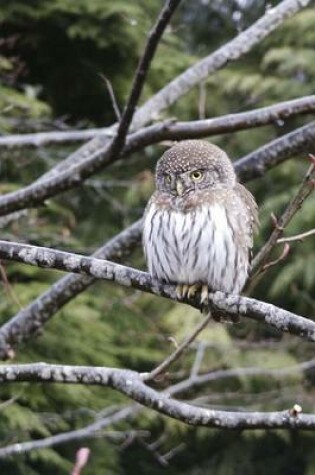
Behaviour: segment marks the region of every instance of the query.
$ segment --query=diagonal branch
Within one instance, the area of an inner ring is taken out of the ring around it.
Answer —
[[[119,123],[117,133],[110,147],[110,156],[115,157],[119,155],[125,144],[126,138],[135,110],[137,104],[144,86],[148,71],[159,42],[165,29],[181,0],[166,0],[164,5],[160,13],[152,30],[149,34],[147,42],[142,56],[138,64],[132,85],[131,92]]]
[[[313,121],[308,124],[278,138],[268,143],[247,155],[239,160],[238,161],[235,167],[237,173],[241,172],[241,179],[246,181],[260,177],[265,174],[266,171],[281,163],[285,160],[301,152],[310,153],[314,150],[315,142],[315,121]]]
[[[260,251],[253,260],[252,273],[258,270],[268,257],[285,229],[297,211],[310,194],[314,191],[315,169],[315,164],[312,164],[309,168],[297,192],[291,200],[282,214],[269,238]]]
[[[30,265],[62,270],[67,272],[80,273],[93,276],[97,278],[111,281],[123,286],[137,289],[160,296],[176,300],[176,285],[165,285],[152,279],[148,273],[108,261],[42,247],[28,245],[4,241],[0,241],[0,258],[26,263]],[[226,294],[222,292],[209,292],[209,298],[210,306],[213,311],[222,311],[232,318],[236,316],[242,316],[269,324],[279,330],[304,337],[315,342],[315,322],[282,309],[270,304],[238,295]],[[200,296],[198,295],[193,299],[186,298],[181,301],[201,310]]]
[[[241,33],[235,38],[208,56],[192,66],[162,89],[149,100],[141,108],[134,117],[133,128],[138,128],[142,126],[150,120],[156,118],[157,114],[171,105],[191,89],[216,71],[222,68],[228,63],[236,60],[251,50],[254,46],[258,44],[288,18],[310,3],[309,0],[283,0],[280,4],[273,8],[267,10],[264,16],[257,21],[250,27]]]
[[[194,77],[196,83],[201,82],[204,78],[200,76],[198,70],[202,61],[206,62],[208,67],[207,76],[214,73],[223,66],[222,60],[226,62],[225,59],[232,61],[240,57],[251,49],[280,25],[287,19],[309,4],[311,0],[284,0],[277,6],[271,9],[268,9],[265,15],[242,34],[241,40],[238,39],[240,35],[220,48],[200,62],[189,68],[186,72],[189,76]],[[185,92],[182,88],[181,81],[185,73],[183,73],[157,93],[150,100],[155,102],[154,108],[148,106],[149,102],[146,102],[135,114],[131,128],[134,131],[147,124],[158,116],[161,111],[175,102],[187,91],[187,81],[185,84]],[[57,175],[61,172],[67,171],[71,167],[87,160],[91,155],[106,150],[110,141],[109,136],[113,137],[115,131],[116,125],[108,128],[106,132],[99,137],[95,138],[72,154],[43,176],[43,178],[50,178]],[[191,88],[196,84],[191,84]]]

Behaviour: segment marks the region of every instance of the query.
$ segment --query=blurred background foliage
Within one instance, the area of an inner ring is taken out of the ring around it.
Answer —
[[[161,5],[157,1],[51,0],[13,0],[0,3],[0,134],[4,134],[108,125],[116,120],[102,74],[111,81],[120,108],[124,107],[133,74],[147,34]],[[148,371],[171,351],[170,334],[179,340],[200,320],[200,314],[192,309],[108,284],[99,282],[59,312],[42,333],[17,351],[15,362],[42,361],[60,363],[125,367]],[[89,253],[140,216],[153,187],[153,171],[156,160],[168,143],[146,149],[94,176],[79,189],[63,194],[2,229],[2,239],[10,239],[84,253]],[[249,109],[313,93],[315,82],[315,11],[309,7],[288,21],[244,58],[212,76],[164,114],[184,120],[217,116]],[[314,434],[308,433],[255,431],[233,433],[190,427],[143,410],[135,420],[122,422],[113,429],[141,428],[150,431],[150,442],[162,437],[161,454],[184,444],[163,469],[164,473],[197,475],[202,473],[258,475],[315,475]],[[1,387],[0,428],[0,445],[40,438],[78,428],[95,420],[103,409],[127,403],[126,399],[110,390],[80,386],[13,384]],[[196,60],[230,39],[257,19],[271,3],[260,0],[213,0],[185,1],[165,34],[153,63],[143,96],[142,102]],[[199,339],[206,348],[200,371],[255,366],[274,369],[291,366],[312,356],[310,344],[255,323],[244,321],[235,326],[212,324]],[[78,447],[88,445],[93,453],[84,474],[159,473],[163,470],[157,459],[138,441],[123,450],[115,443],[100,438],[59,446],[0,461],[1,474],[69,474]],[[286,409],[299,402],[305,411],[314,411],[314,371],[279,378],[242,376],[223,380],[190,392],[187,398],[212,407],[260,410]],[[315,315],[315,249],[314,238],[293,244],[288,259],[269,272],[256,288],[253,296],[305,315]],[[308,165],[306,153],[295,157],[249,185],[260,205],[261,230],[255,244],[258,250],[272,229],[271,213],[280,214],[297,188]],[[75,150],[75,146],[51,146],[45,148],[1,151],[0,174],[0,192],[6,193],[31,182]],[[0,318],[4,322],[48,288],[62,274],[2,261],[1,272],[9,281],[1,285]],[[211,138],[235,159],[306,122],[305,116],[259,129]],[[289,236],[315,227],[314,195],[303,206],[286,231]],[[172,369],[170,381],[175,382],[189,373],[196,354],[193,348]],[[141,246],[126,264],[143,267]]]

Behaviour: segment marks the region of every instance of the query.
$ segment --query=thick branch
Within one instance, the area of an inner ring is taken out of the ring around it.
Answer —
[[[108,261],[40,247],[4,241],[0,241],[0,258],[12,260],[29,264],[35,266],[57,269],[69,272],[86,274],[101,279],[112,281],[119,285],[130,287],[160,296],[176,300],[176,285],[164,285],[152,280],[151,276],[147,273]],[[223,311],[232,319],[236,316],[243,316],[272,325],[279,330],[302,336],[315,342],[315,322],[269,304],[237,295],[225,294],[221,292],[209,293],[210,306],[215,310]],[[187,303],[200,309],[200,296],[197,295],[193,300],[184,299],[182,303]]]
[[[274,105],[245,112],[240,113],[230,114],[220,117],[202,120],[183,122],[174,121],[172,122],[156,123],[153,129],[155,136],[153,134],[152,143],[168,139],[171,140],[180,140],[188,138],[201,138],[213,135],[228,133],[263,126],[274,123],[276,124],[279,120],[283,121],[296,116],[315,112],[315,96],[311,95],[296,99],[279,103]],[[8,135],[0,137],[0,148],[25,147],[40,147],[46,145],[53,144],[78,142],[100,136],[113,137],[113,132],[108,132],[108,128],[94,128],[96,129],[44,132],[27,134]]]
[[[315,120],[306,125],[276,139],[270,142],[237,161],[235,168],[238,174],[241,170],[241,179],[247,181],[264,175],[267,170],[281,163],[288,158],[297,154],[303,152],[304,156],[308,153],[312,153],[315,145]]]
[[[52,365],[41,363],[36,364],[0,366],[0,382],[33,382],[98,385],[115,389],[137,402],[156,411],[190,425],[231,429],[235,430],[264,428],[271,429],[286,429],[290,428],[310,430],[315,429],[315,416],[310,414],[301,414],[292,416],[290,411],[272,412],[244,412],[220,411],[197,407],[171,398],[166,392],[161,393],[145,385],[141,379],[139,373],[133,371],[110,368]]]
[[[7,358],[12,347],[26,340],[36,333],[59,309],[86,289],[96,281],[95,277],[71,274],[60,279],[37,299],[28,306],[20,311],[8,322],[1,327],[0,332],[0,358],[4,359]],[[133,249],[137,246],[140,240],[142,231],[142,220],[139,220],[107,242],[92,255],[99,258],[119,261],[130,254]]]

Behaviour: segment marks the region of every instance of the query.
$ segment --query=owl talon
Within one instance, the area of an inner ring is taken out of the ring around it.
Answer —
[[[201,296],[200,301],[201,305],[206,306],[208,305],[209,299],[209,290],[207,285],[202,285],[201,290]]]
[[[183,285],[177,285],[176,288],[176,296],[178,300],[182,300],[183,296]]]
[[[199,290],[200,286],[201,285],[195,284],[190,286],[189,285],[188,294],[188,298],[193,298],[198,290]]]

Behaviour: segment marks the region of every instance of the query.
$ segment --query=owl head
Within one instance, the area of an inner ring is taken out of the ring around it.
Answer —
[[[215,145],[203,140],[187,140],[177,144],[165,152],[158,162],[156,170],[156,187],[158,191],[165,192],[177,196],[183,196],[199,190],[226,188],[234,188],[236,181],[236,176],[231,162],[225,152]]]

